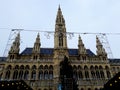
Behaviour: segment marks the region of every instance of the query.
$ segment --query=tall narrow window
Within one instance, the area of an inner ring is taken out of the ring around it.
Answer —
[[[14,70],[13,79],[17,79],[18,75],[18,71],[16,70],[15,72]]]
[[[63,34],[61,32],[59,35],[59,46],[63,46]]]
[[[7,79],[10,79],[10,73],[9,69],[6,73],[5,78],[5,79],[9,80]]]
[[[33,69],[31,78],[34,80],[36,79],[36,71],[34,70]]]
[[[28,80],[29,75],[29,71],[27,69],[24,74],[24,79],[27,80]]]
[[[39,71],[39,79],[42,80],[44,79],[43,71]]]
[[[19,73],[19,79],[22,79],[23,77],[23,73],[22,69]]]

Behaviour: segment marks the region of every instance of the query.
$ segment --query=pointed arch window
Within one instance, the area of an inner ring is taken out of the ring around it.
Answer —
[[[107,78],[111,78],[111,75],[109,71],[106,71],[107,75]]]
[[[44,79],[43,71],[39,71],[39,79],[42,80]]]
[[[104,73],[103,71],[100,71],[100,75],[103,80],[105,78]]]
[[[61,32],[59,35],[59,46],[63,46],[63,34]]]
[[[16,70],[15,72],[14,70],[13,79],[17,79],[18,75],[18,71]]]
[[[97,69],[96,74],[97,78],[99,79],[100,78],[100,74],[98,70]]]
[[[27,80],[28,80],[29,76],[29,71],[27,69],[24,74],[24,79]]]
[[[10,59],[14,59],[14,55],[10,55]]]
[[[107,78],[111,78],[111,74],[109,70],[110,70],[108,66],[105,66],[107,77]]]
[[[34,70],[33,69],[31,78],[34,80],[36,79],[36,71]]]
[[[19,79],[22,79],[23,77],[23,70],[20,70],[19,75]]]
[[[38,58],[37,54],[36,56],[35,54],[33,57],[34,60],[37,60]]]
[[[44,78],[45,80],[49,79],[48,71],[45,71],[44,74]]]
[[[89,72],[87,71],[85,71],[85,75],[86,79],[89,79]]]
[[[88,68],[87,66],[84,66],[85,74],[85,78],[88,79],[89,79],[89,75]]]
[[[10,72],[9,70],[6,72],[5,79],[8,80],[10,79]]]
[[[92,79],[96,78],[95,73],[96,72],[92,71],[91,72]]]
[[[83,76],[82,71],[79,71],[78,74],[79,79],[83,79]]]
[[[53,79],[53,71],[49,71],[49,79]]]

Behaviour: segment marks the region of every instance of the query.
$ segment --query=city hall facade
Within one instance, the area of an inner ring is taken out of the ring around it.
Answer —
[[[75,42],[78,46],[79,47],[75,49],[67,47],[67,38],[66,31],[65,20],[62,14],[61,8],[59,6],[56,18],[55,26],[54,41],[54,48],[42,48],[41,45],[42,44],[40,40],[40,33],[37,34],[36,37],[33,47],[29,48],[25,48],[20,54],[20,33],[18,33],[9,51],[8,56],[5,61],[1,62],[0,63],[0,79],[3,80],[24,80],[29,86],[33,88],[33,90],[58,90],[58,88],[60,84],[59,76],[60,72],[60,67],[59,65],[62,60],[64,60],[64,56],[67,56],[71,63],[74,73],[73,72],[74,77],[77,81],[78,86],[79,90],[100,90],[106,82],[110,79],[117,73],[120,71],[120,59],[109,59],[105,50],[102,44],[97,36],[96,37],[96,54],[93,53],[91,49],[86,49],[80,35],[79,34],[78,41],[79,42]]]

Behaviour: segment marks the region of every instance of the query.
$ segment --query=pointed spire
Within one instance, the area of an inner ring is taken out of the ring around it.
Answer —
[[[18,33],[16,37],[14,42],[13,43],[9,52],[10,53],[19,53],[20,40],[20,33]]]
[[[34,44],[33,51],[33,53],[40,53],[40,48],[41,44],[40,41],[40,37],[39,32],[36,39],[36,40]]]
[[[54,47],[57,48],[67,48],[67,36],[64,34],[66,33],[65,20],[64,20],[60,6],[59,4],[56,20],[55,29],[55,33],[54,37],[55,35],[54,40]]]
[[[78,45],[83,45],[84,46],[83,42],[82,41],[80,34],[79,37]]]
[[[59,6],[58,10],[60,10],[61,12],[60,3]]]
[[[78,44],[79,54],[86,54],[86,48],[85,48],[82,40],[80,36],[79,34],[79,37]]]
[[[96,50],[97,54],[98,55],[106,55],[107,54],[102,44],[97,36],[96,37],[96,42],[97,52]]]
[[[57,15],[56,20],[56,24],[65,24],[65,20],[64,20],[60,6],[59,4]]]

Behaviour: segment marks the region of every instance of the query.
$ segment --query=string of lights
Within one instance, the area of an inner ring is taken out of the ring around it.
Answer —
[[[106,33],[92,32],[66,32],[62,34],[65,36],[67,35],[69,39],[71,39],[76,35],[81,35],[81,34],[85,35],[92,34],[90,35],[95,35],[99,37],[103,44],[107,44],[102,46],[107,47],[108,50],[106,50],[110,52],[108,52],[110,56],[111,53],[111,56],[109,57],[113,57],[111,50],[109,46],[109,43],[108,43],[106,35],[120,35],[120,33]],[[44,37],[45,36],[48,38],[46,39],[50,39],[50,35],[54,35],[55,31],[50,31],[39,29],[11,29],[11,33],[13,34],[13,37],[15,33],[16,34],[22,32],[33,32],[44,33]],[[8,41],[8,43],[11,43],[11,40],[10,42],[11,39],[10,40],[11,37],[12,35],[10,35]],[[0,28],[1,29],[9,29],[7,28]],[[8,45],[6,47],[9,45],[11,44],[6,44]],[[6,53],[6,50],[5,51]]]

